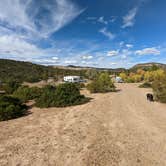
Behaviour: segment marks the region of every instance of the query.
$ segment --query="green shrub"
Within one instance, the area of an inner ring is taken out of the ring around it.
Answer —
[[[88,79],[93,80],[94,80],[98,77],[99,73],[97,70],[93,69],[88,69],[90,70],[87,70],[85,74]]]
[[[76,87],[80,90],[80,89],[85,88],[85,84],[83,83],[75,83]]]
[[[3,91],[4,89],[7,94],[12,94],[20,85],[17,81],[11,80],[7,81],[3,86]]]
[[[154,94],[156,100],[162,102],[162,103],[166,103],[166,73],[165,76],[161,77],[159,77],[153,82],[152,86]]]
[[[99,75],[97,79],[93,81],[89,84],[87,85],[88,91],[89,89],[91,93],[103,93],[115,91],[115,87],[108,73],[103,73]]]
[[[127,78],[126,81],[126,83],[134,83],[134,80],[131,78]]]
[[[52,107],[53,105],[53,103],[56,99],[56,94],[55,96],[56,92],[56,88],[52,86],[48,85],[49,86],[45,86],[42,90],[42,91],[41,95],[36,99],[36,106],[41,108],[45,108]]]
[[[143,84],[139,85],[139,88],[151,88],[152,86],[152,84],[148,82],[144,82]]]
[[[19,99],[8,96],[0,96],[0,121],[8,120],[16,118],[23,116],[26,112],[26,108],[28,108],[24,105],[22,103]]]
[[[56,100],[55,105],[59,107],[69,106],[73,105],[82,104],[86,102],[87,102],[87,98],[85,98],[85,96],[80,94],[79,88],[74,84],[70,83],[66,83],[68,84],[62,84],[58,86],[57,85],[56,94]]]
[[[44,88],[44,89],[41,96],[37,99],[36,100],[36,106],[43,108],[46,107],[63,107],[75,105],[82,104],[88,101],[88,99],[83,95],[81,95],[79,89],[75,84],[71,83],[64,83],[66,84],[61,84],[56,87],[48,87]]]
[[[20,86],[13,94],[13,96],[18,98],[23,102],[28,102],[26,101],[31,100],[35,99],[41,95],[41,89],[36,87],[29,88],[28,86]]]

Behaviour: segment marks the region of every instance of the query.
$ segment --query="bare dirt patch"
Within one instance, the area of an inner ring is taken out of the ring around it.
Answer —
[[[72,166],[70,165],[79,166],[138,166],[166,166],[166,105],[154,102],[151,103],[146,100],[146,94],[150,90],[137,88],[138,84],[118,84],[117,87],[121,90],[115,93],[99,94],[90,94],[86,91],[82,92],[84,93],[93,99],[88,103],[83,105],[65,108],[53,108],[45,109],[33,108],[30,110],[32,114],[21,118],[4,122],[0,122],[0,166],[13,166],[17,165],[26,166]]]

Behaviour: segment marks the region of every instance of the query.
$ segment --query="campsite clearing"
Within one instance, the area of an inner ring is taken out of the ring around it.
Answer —
[[[166,166],[166,105],[155,102],[148,102],[146,99],[146,93],[152,91],[149,89],[138,88],[138,84],[116,84],[119,90],[118,92],[102,94],[90,94],[86,91],[82,92],[93,99],[89,103],[78,106],[63,108],[52,108],[46,109],[32,108],[30,115],[17,119],[4,122],[0,122],[0,166],[6,166],[20,165],[23,166],[72,166],[70,165],[79,166],[145,166]]]

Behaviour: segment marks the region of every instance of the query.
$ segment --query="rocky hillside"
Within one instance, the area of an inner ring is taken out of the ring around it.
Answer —
[[[153,62],[151,63],[146,63],[138,64],[132,67],[131,69],[138,69],[139,68],[144,69],[148,69],[154,66],[157,67],[166,69],[166,64],[158,63]]]

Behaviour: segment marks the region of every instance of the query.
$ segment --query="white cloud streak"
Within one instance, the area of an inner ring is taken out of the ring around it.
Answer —
[[[78,15],[84,11],[79,8],[76,4],[69,0],[26,0],[7,0],[3,1],[1,0],[0,3],[0,58],[9,58],[18,60],[31,61],[39,63],[49,63],[49,64],[58,62],[57,58],[50,59],[51,56],[56,56],[59,50],[53,47],[44,49],[37,45],[38,42],[43,40],[48,40],[52,33],[56,32],[75,19]],[[41,60],[37,60],[38,57]]]
[[[105,20],[103,16],[101,17],[99,17],[98,22],[106,25],[108,24],[108,21]]]
[[[113,66],[119,64],[116,62],[111,62],[110,65]]]
[[[103,28],[98,31],[103,34],[103,35],[107,37],[111,40],[113,40],[115,38],[115,34],[114,34],[111,32],[106,29],[108,28]]]
[[[41,54],[42,52],[41,50],[34,45],[29,43],[22,39],[18,36],[14,35],[2,35],[4,36],[0,36],[0,55],[11,55],[20,57],[21,56],[27,57]]]
[[[160,55],[160,50],[156,49],[158,48],[152,47],[151,48],[147,48],[140,50],[135,51],[135,54],[138,55]]]
[[[32,33],[43,37],[47,37],[52,34],[52,33],[57,31],[69,23],[74,19],[81,13],[85,10],[83,10],[79,9],[76,5],[69,0],[60,0],[40,1],[26,0],[28,1],[22,0],[6,0],[4,1],[0,1],[0,22],[6,29],[10,29],[21,33],[25,32],[28,33]]]
[[[117,56],[119,53],[119,51],[112,50],[108,52],[107,55],[107,56],[114,57],[112,56]]]
[[[126,44],[126,47],[129,48],[133,48],[133,45],[131,44]]]
[[[82,58],[84,60],[89,60],[93,58],[93,56],[89,55],[83,55]]]
[[[64,63],[69,65],[74,64],[78,63],[77,62],[76,60],[65,60]]]
[[[135,18],[137,14],[138,10],[138,7],[134,7],[136,8],[131,9],[126,16],[123,17],[123,24],[122,28],[132,27],[133,26],[135,22]]]

